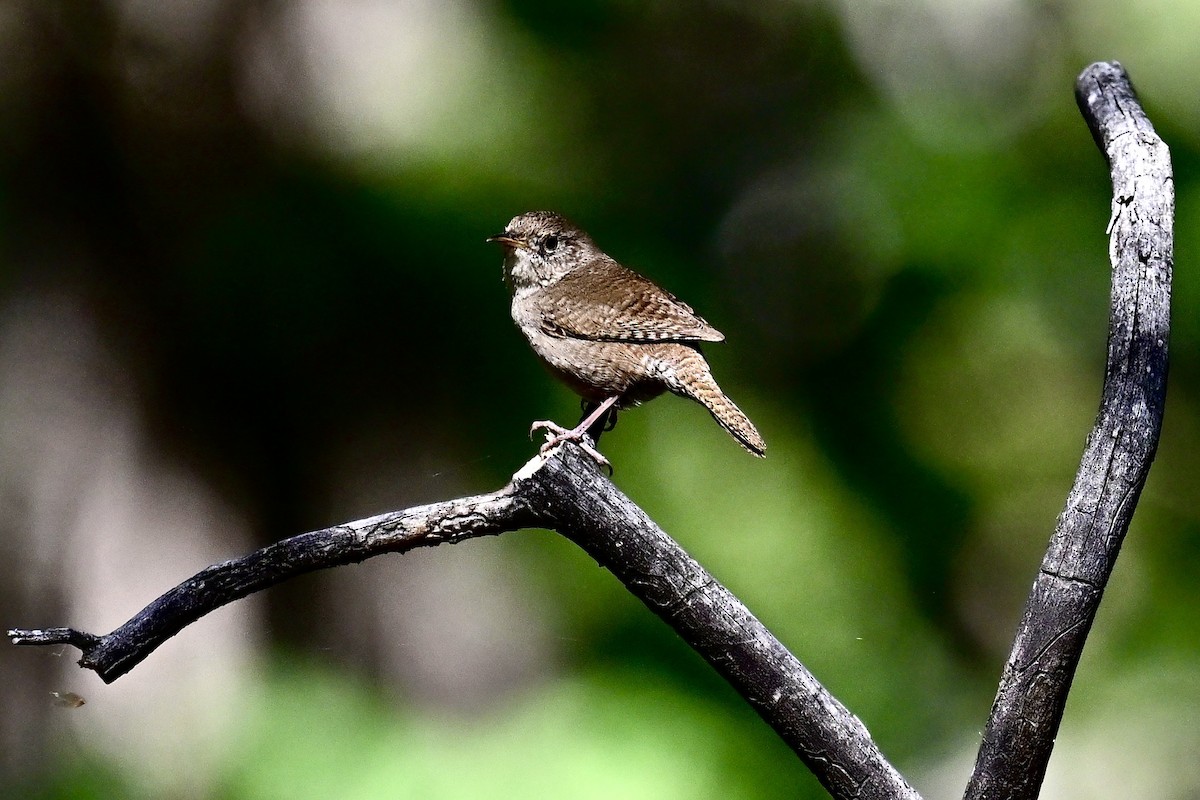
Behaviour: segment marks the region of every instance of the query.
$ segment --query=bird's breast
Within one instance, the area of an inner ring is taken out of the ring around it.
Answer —
[[[675,360],[664,349],[677,348],[693,350],[686,345],[675,343],[645,343],[596,341],[549,334],[542,328],[541,320],[518,294],[513,300],[512,317],[534,351],[553,375],[586,400],[597,401],[616,395],[621,397],[620,406],[636,405],[674,388],[674,376],[669,374],[671,365]]]

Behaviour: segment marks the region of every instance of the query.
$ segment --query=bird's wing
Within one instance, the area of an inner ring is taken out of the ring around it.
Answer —
[[[649,342],[654,341],[724,341],[724,335],[700,317],[687,305],[649,280],[607,258],[593,260],[536,293],[543,330],[552,335],[603,341]]]

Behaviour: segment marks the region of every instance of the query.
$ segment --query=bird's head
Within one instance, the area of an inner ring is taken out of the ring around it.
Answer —
[[[504,278],[514,293],[547,286],[557,281],[574,269],[590,261],[599,251],[584,231],[560,215],[546,211],[533,211],[516,216],[508,224],[503,232],[487,239],[505,247]]]

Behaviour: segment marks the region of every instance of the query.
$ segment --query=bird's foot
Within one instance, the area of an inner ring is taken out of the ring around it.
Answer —
[[[566,441],[573,441],[599,464],[609,468],[610,472],[613,470],[611,462],[597,450],[586,433],[586,428],[581,426],[573,429],[567,429],[549,420],[535,421],[530,430],[531,438],[535,431],[543,429],[547,431],[546,440],[539,448],[539,453],[544,456],[551,450]]]
[[[542,420],[534,422],[531,426],[529,434],[531,440],[535,432],[539,430],[548,430],[547,437],[549,439],[555,436],[566,436],[573,432],[569,429],[565,428],[550,420]]]

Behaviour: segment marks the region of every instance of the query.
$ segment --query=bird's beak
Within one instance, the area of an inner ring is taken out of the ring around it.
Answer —
[[[502,233],[487,238],[486,241],[500,244],[508,248],[516,248],[529,249],[528,245],[522,240],[513,237],[506,233]]]

